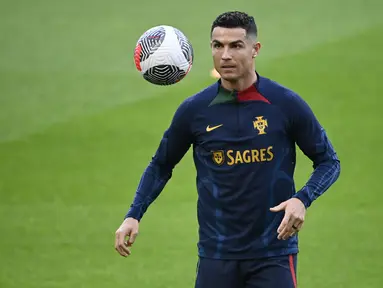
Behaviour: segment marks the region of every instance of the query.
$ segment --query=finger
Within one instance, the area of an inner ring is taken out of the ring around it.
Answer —
[[[270,211],[275,212],[281,211],[285,209],[286,205],[286,202],[283,202],[278,205],[271,208],[270,207]]]
[[[279,237],[277,238],[281,239],[286,240],[291,232],[293,231],[292,226],[295,221],[291,214],[289,214],[289,221],[284,225],[283,229],[281,229],[279,233]]]
[[[304,224],[304,221],[299,221],[301,222],[296,225],[297,226],[297,230],[300,231],[302,228]]]
[[[304,221],[301,221],[299,220],[295,222],[293,226],[292,224],[292,229],[295,233],[295,234],[299,232],[302,229]]]
[[[123,244],[122,246],[118,246],[116,249],[119,254],[124,257],[128,257],[131,253],[129,249],[127,251],[126,248],[124,248]]]
[[[127,256],[131,255],[131,251],[128,247],[132,246],[130,245],[126,242],[122,243],[120,246],[119,244],[119,249],[122,253],[121,255],[126,257]]]
[[[300,229],[301,223],[300,221],[295,221],[295,222],[292,226],[292,230],[293,232],[291,233],[292,235],[298,233]]]
[[[115,236],[115,246],[114,244],[116,251],[118,246],[118,240],[119,238],[118,233],[120,232],[116,231]]]
[[[278,226],[277,232],[280,233],[284,230],[286,226],[289,222],[290,220],[290,216],[291,218],[290,214],[287,213],[282,220],[279,227]]]
[[[283,240],[289,239],[288,238],[293,236],[300,231],[301,226],[302,228],[303,223],[304,222],[300,220],[296,220],[292,222],[291,228],[284,232],[284,234],[282,231],[281,236]],[[287,228],[289,227],[288,225]]]
[[[115,248],[115,249],[121,256],[126,257],[129,255],[127,251],[124,251],[123,247],[122,246],[118,244]]]
[[[134,231],[134,233],[133,231],[129,237],[129,240],[128,241],[129,245],[133,245],[133,242],[134,244],[136,238],[138,234],[138,231]]]
[[[289,237],[293,237],[293,236],[298,234],[299,231],[298,230],[294,230],[290,233]]]
[[[126,257],[129,255],[130,255],[130,251],[125,251],[124,246],[125,245],[117,244],[117,247],[116,245],[115,249],[121,256]]]
[[[303,222],[295,222],[294,226],[293,224],[292,226],[292,230],[289,236],[290,237],[292,237],[300,231],[303,225]]]
[[[301,222],[297,221],[295,221],[295,222],[292,226],[292,230],[295,231],[299,231],[300,225]]]
[[[126,254],[121,251],[119,245],[120,247],[119,241],[120,237],[120,233],[121,233],[118,229],[115,234],[115,249],[120,255],[125,256],[125,255]]]
[[[130,250],[126,247],[125,243],[125,239],[126,235],[122,230],[118,230],[116,233],[116,242],[115,247],[117,251],[118,251],[120,255],[126,257],[126,256],[130,255]],[[129,234],[129,231],[128,232]]]

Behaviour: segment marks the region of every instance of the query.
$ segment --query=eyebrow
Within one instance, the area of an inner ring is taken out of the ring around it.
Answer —
[[[230,45],[234,44],[244,44],[244,41],[240,40],[235,40],[237,41],[233,41],[228,44],[232,44]],[[222,44],[220,41],[214,39],[213,41],[212,39],[212,43],[215,43],[223,45]]]

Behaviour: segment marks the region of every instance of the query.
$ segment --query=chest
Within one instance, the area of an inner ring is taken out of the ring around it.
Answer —
[[[239,146],[243,147],[260,148],[264,147],[288,140],[288,120],[278,107],[270,104],[254,101],[255,102],[237,103],[229,103],[216,105],[206,108],[197,115],[193,121],[193,126],[192,128],[196,145],[201,146],[208,150],[221,149],[228,147]]]

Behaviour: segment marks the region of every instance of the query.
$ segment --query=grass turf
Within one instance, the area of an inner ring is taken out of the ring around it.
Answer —
[[[188,13],[198,13],[198,19],[181,15],[183,9],[170,0],[159,3],[150,1],[132,5],[125,1],[78,1],[54,2],[41,0],[31,4],[27,1],[1,1],[0,123],[0,287],[124,287],[128,285],[139,287],[193,287],[195,272],[197,239],[195,173],[190,152],[176,169],[173,178],[159,198],[149,209],[141,225],[140,235],[129,259],[120,258],[114,250],[114,233],[129,205],[142,172],[148,163],[178,104],[185,98],[214,81],[208,76],[211,65],[208,43],[209,26],[216,15],[224,10],[239,9],[255,14],[260,27],[260,41],[264,44],[257,62],[258,72],[288,86],[302,95],[312,107],[327,131],[342,161],[342,173],[338,182],[310,208],[300,240],[301,250],[298,267],[299,287],[381,287],[383,271],[380,220],[383,216],[381,205],[382,195],[378,188],[379,168],[383,157],[380,152],[381,98],[383,68],[381,55],[383,26],[379,14],[382,5],[374,1],[322,1],[321,5],[297,1],[276,1],[273,8],[264,0],[249,8],[246,1],[238,1],[236,8],[227,0],[218,7],[211,1],[203,12],[197,7],[202,1],[193,4]],[[190,38],[195,48],[195,65],[187,79],[172,87],[155,87],[145,82],[134,69],[132,53],[135,42],[141,33],[149,27],[163,23],[167,23],[181,28]],[[311,173],[311,164],[300,153],[296,175],[298,186],[303,185]],[[171,6],[172,12],[157,13],[156,9]],[[147,22],[141,15],[151,7],[155,10],[146,14]]]

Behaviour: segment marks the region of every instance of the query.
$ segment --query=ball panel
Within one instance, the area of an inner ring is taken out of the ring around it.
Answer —
[[[156,85],[171,85],[175,83],[176,83],[184,78],[186,74],[185,71],[176,66],[172,65],[158,65],[148,69],[143,75],[146,80]]]
[[[194,53],[193,48],[191,44],[185,35],[179,30],[175,28],[174,29],[175,33],[177,36],[178,41],[181,48],[181,50],[186,60],[191,64],[193,61],[194,57]]]
[[[136,46],[134,53],[134,59],[136,67],[138,71],[142,71],[141,64],[142,51],[142,47],[140,43],[139,42]]]
[[[165,29],[162,27],[156,27],[149,30],[142,36],[140,38],[138,42],[141,46],[142,47],[142,51],[140,59],[141,62],[144,61],[150,57],[162,44],[165,38],[166,32],[165,34]]]

